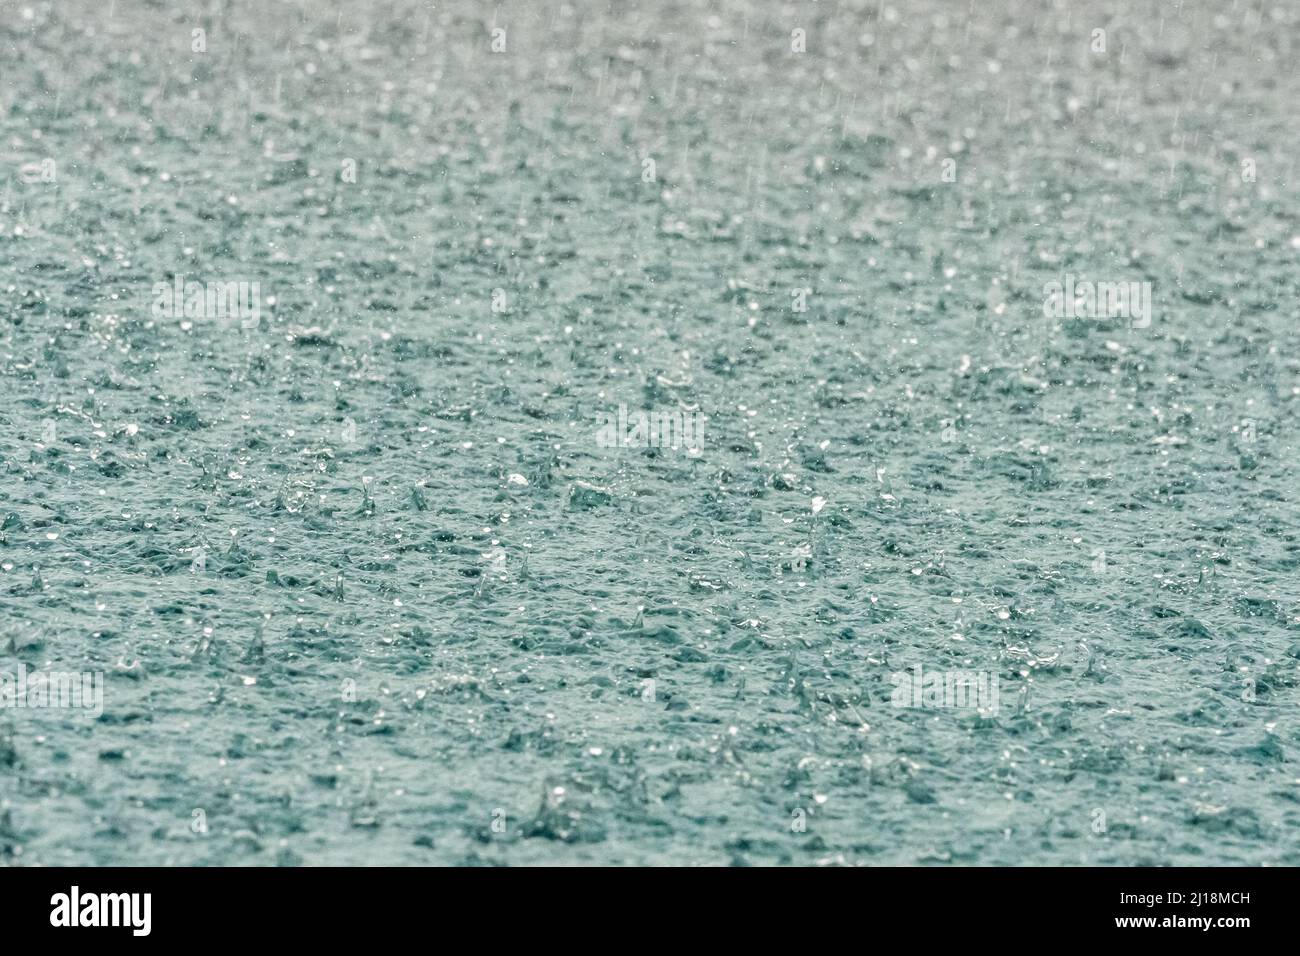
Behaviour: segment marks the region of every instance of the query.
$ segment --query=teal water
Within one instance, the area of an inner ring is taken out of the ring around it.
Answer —
[[[1300,226],[1295,185],[1298,13],[1282,5],[662,2],[638,13],[614,4],[72,3],[10,5],[0,19],[0,377],[0,671],[103,673],[102,712],[0,709],[0,859],[13,864],[1132,864],[1300,864],[1298,521],[1295,484]],[[1044,285],[1064,278],[1151,283],[1151,322],[1044,315]],[[699,450],[604,446],[598,429],[617,408],[706,416]],[[998,706],[894,706],[895,679],[917,668],[997,679]],[[184,315],[158,306],[174,279],[255,284],[256,316]]]

